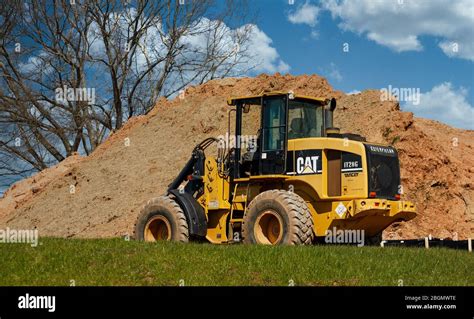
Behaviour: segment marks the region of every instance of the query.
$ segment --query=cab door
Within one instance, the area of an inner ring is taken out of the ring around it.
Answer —
[[[262,141],[261,143],[262,147],[260,159],[260,174],[284,174],[286,166],[285,163],[286,159],[287,141],[287,104],[288,102],[286,94],[279,96],[270,96],[262,98]]]

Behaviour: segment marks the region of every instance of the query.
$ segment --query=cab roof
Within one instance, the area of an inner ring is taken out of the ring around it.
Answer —
[[[261,98],[265,96],[271,96],[286,95],[290,92],[276,91],[272,91],[270,92],[263,92],[257,95],[246,96],[234,97],[229,97],[227,100],[227,104],[230,106],[236,105],[237,102],[242,102],[244,103],[257,105],[261,103]],[[300,99],[314,101],[322,104],[327,103],[331,100],[326,99],[303,95],[293,94],[293,99]]]

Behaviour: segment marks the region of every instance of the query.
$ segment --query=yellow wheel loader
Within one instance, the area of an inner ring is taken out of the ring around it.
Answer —
[[[135,239],[148,241],[167,240],[186,242],[193,240],[204,240],[216,244],[241,242],[245,243],[274,245],[289,244],[310,244],[324,238],[329,230],[362,231],[367,243],[380,243],[382,231],[395,221],[408,221],[416,216],[414,204],[400,199],[400,171],[397,151],[393,147],[366,142],[364,137],[355,134],[343,133],[333,126],[333,114],[336,107],[336,99],[324,99],[281,92],[269,92],[254,96],[248,96],[228,99],[229,110],[229,128],[225,137],[206,139],[194,148],[191,157],[177,177],[172,181],[165,195],[152,199],[144,205],[135,225]],[[217,144],[217,153],[206,155],[205,150],[213,144]],[[235,118],[232,132],[231,117]]]

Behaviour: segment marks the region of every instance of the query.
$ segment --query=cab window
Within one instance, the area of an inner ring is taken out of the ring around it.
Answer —
[[[321,137],[323,129],[322,127],[323,123],[322,117],[323,115],[323,109],[321,105],[303,101],[293,100],[289,102],[289,108],[288,121],[289,125],[288,132],[288,139],[292,139],[314,137]]]
[[[276,150],[280,150],[284,149],[285,134],[286,128],[285,123],[286,119],[285,112],[285,99],[281,98],[268,98],[264,100],[263,119],[263,150],[266,151]]]

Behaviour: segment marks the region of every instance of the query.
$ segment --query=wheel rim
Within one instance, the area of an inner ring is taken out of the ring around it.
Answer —
[[[281,217],[273,211],[267,210],[262,213],[257,219],[255,226],[254,232],[257,243],[262,244],[270,245],[274,245],[279,243],[282,237],[283,233],[283,225]]]
[[[171,238],[171,227],[169,221],[163,216],[155,216],[147,222],[144,232],[144,241],[153,241],[164,240],[169,241]]]

